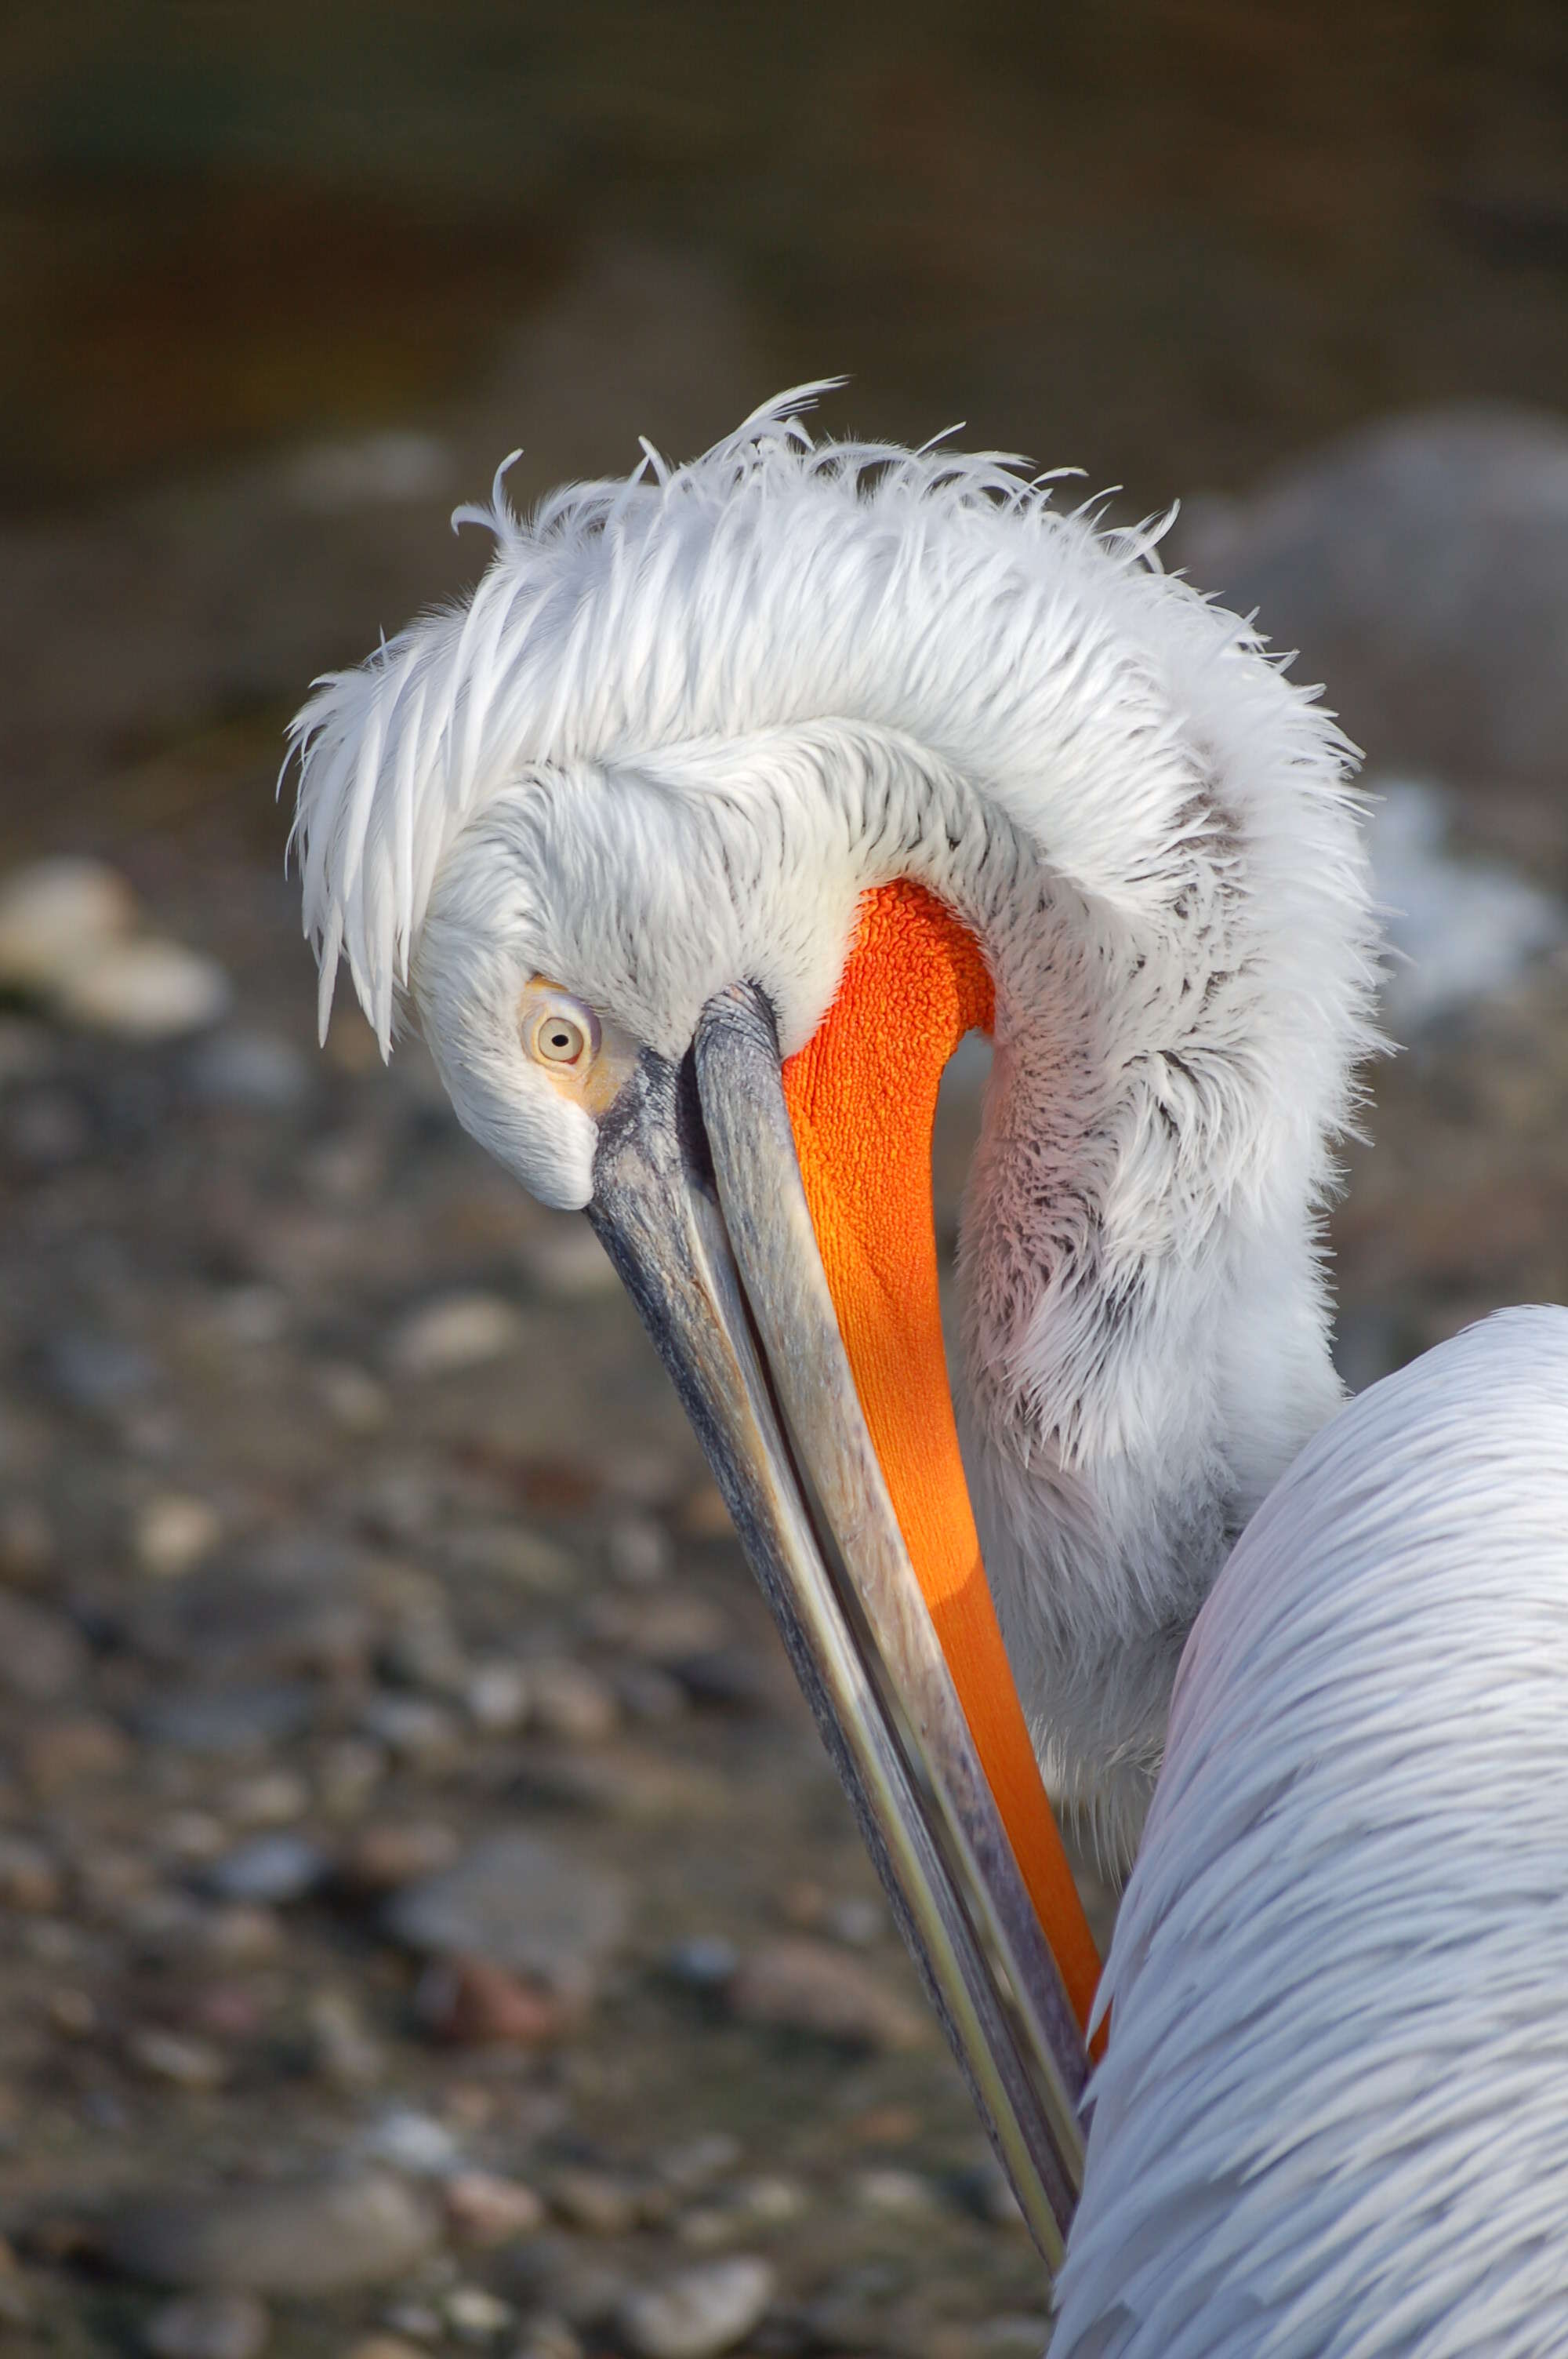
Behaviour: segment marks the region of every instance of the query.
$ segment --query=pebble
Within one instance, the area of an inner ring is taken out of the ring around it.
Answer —
[[[136,1714],[140,1733],[151,1742],[196,1756],[232,1756],[266,1749],[301,1733],[311,1717],[314,1698],[304,1684],[277,1684],[166,1690],[151,1699]]]
[[[710,2203],[695,2206],[680,2213],[675,2221],[675,2234],[677,2242],[691,2250],[711,2252],[733,2244],[747,2231],[748,2223],[730,2209]]]
[[[370,1698],[360,1717],[364,1732],[380,1742],[397,1761],[417,1767],[432,1767],[458,1753],[460,1744],[460,1730],[451,1712],[427,1697],[388,1691]]]
[[[330,2084],[348,2091],[374,2086],[384,2075],[386,2060],[383,2049],[368,2031],[356,2001],[347,1992],[328,1990],[314,1993],[308,2003],[307,2015],[313,2068]]]
[[[281,1919],[269,1908],[256,1904],[235,1903],[201,1910],[192,1936],[194,1946],[216,1965],[248,1966],[274,1960],[285,1945],[285,1930]]]
[[[109,2261],[129,2276],[178,2287],[229,2289],[307,2298],[402,2277],[430,2250],[439,2231],[436,2212],[398,2180],[383,2171],[364,2171],[323,2180],[229,2187],[200,2193],[134,2199],[106,2221],[102,2245]]]
[[[666,2185],[682,2193],[698,2192],[733,2171],[741,2160],[742,2149],[739,2140],[727,2132],[708,2132],[665,2149],[654,2159],[657,2173]]]
[[[81,1684],[86,1675],[89,1655],[79,1636],[63,1618],[7,1591],[0,1591],[0,1687],[27,1703],[53,1703]]]
[[[599,1742],[614,1732],[619,1716],[615,1697],[609,1687],[583,1666],[565,1659],[535,1662],[529,1667],[528,1682],[532,1722],[546,1734],[580,1742]]]
[[[693,1989],[707,1991],[720,1989],[730,1984],[740,1966],[740,1953],[735,1944],[720,1936],[695,1936],[674,1946],[665,1957],[665,1968],[673,1979]]]
[[[829,1945],[803,1937],[788,1937],[765,1944],[743,1958],[727,1988],[730,2009],[740,2020],[760,2026],[810,2033],[837,2041],[877,2049],[903,2049],[923,2044],[929,2035],[926,2018],[861,1962]]]
[[[186,1060],[185,1080],[193,1096],[205,1104],[262,1114],[287,1114],[301,1106],[310,1095],[314,1080],[313,1066],[291,1043],[272,1033],[239,1028],[223,1030],[200,1044]]]
[[[734,1805],[733,1786],[718,1768],[661,1750],[622,1741],[588,1745],[563,1741],[530,1745],[518,1758],[518,1797],[562,1810],[581,1811],[634,1825],[673,1825],[688,1831],[728,1815]]]
[[[935,2194],[929,2182],[916,2172],[888,2166],[864,2169],[855,2174],[850,2183],[851,2196],[860,2209],[884,2216],[912,2218],[930,2215],[938,2208]]]
[[[673,1555],[671,1541],[662,1526],[646,1515],[626,1513],[612,1519],[605,1534],[605,1560],[612,1579],[630,1590],[653,1588],[665,1580],[671,1569]]]
[[[215,1547],[222,1530],[216,1513],[204,1501],[188,1495],[167,1492],[146,1501],[135,1517],[132,1538],[133,1553],[139,1570],[155,1579],[177,1578],[193,1570]]]
[[[515,2323],[516,2313],[513,2306],[485,2288],[464,2282],[454,2287],[443,2297],[442,2309],[448,2327],[460,2341],[471,2344],[490,2343]]]
[[[756,2256],[736,2256],[676,2272],[658,2286],[638,2288],[625,2296],[615,2315],[616,2328],[635,2359],[714,2359],[740,2344],[759,2322],[774,2293],[775,2273],[767,2262]]]
[[[71,1329],[50,1335],[45,1348],[45,1368],[52,1389],[69,1407],[96,1415],[124,1409],[143,1398],[152,1386],[157,1372],[146,1353],[115,1337],[92,1329]]]
[[[516,1349],[524,1329],[515,1308],[499,1297],[472,1293],[445,1297],[407,1315],[394,1331],[389,1346],[389,1363],[397,1374],[418,1379],[453,1373],[493,1361]]]
[[[624,2274],[576,2238],[557,2233],[543,2233],[507,2248],[496,2262],[511,2291],[525,2308],[563,2318],[575,2330],[592,2332],[610,2320],[629,2288]]]
[[[521,2338],[513,2354],[513,2359],[583,2359],[584,2347],[580,2339],[566,2320],[551,2312],[545,2311],[535,2314],[525,2321]]]
[[[687,1694],[679,1682],[653,1664],[628,1661],[618,1668],[612,1682],[617,1701],[629,1719],[653,1725],[664,1725],[683,1716],[687,1709]]]
[[[427,1955],[480,1959],[545,1984],[564,1999],[586,1999],[621,1939],[626,1919],[626,1892],[622,1881],[540,1837],[517,1829],[482,1839],[449,1869],[405,1886],[388,1903],[384,1920],[394,1940]]]
[[[19,1745],[19,1763],[26,1784],[35,1796],[44,1800],[84,1783],[124,1777],[134,1756],[132,1749],[120,1729],[111,1722],[87,1713],[53,1719],[29,1730]]]
[[[220,2051],[206,2041],[154,2027],[135,2030],[126,2040],[127,2059],[147,2076],[188,2090],[206,2090],[220,2087],[229,2075],[229,2063]]]
[[[83,2038],[92,2037],[100,2027],[101,2020],[98,2009],[90,1993],[68,1985],[53,1989],[48,2001],[48,2014],[54,2027],[69,2038]]]
[[[212,2291],[177,2298],[156,2311],[144,2329],[144,2343],[154,2359],[256,2359],[270,2337],[271,2322],[265,2306],[253,2296],[244,2293]]]
[[[994,2158],[989,2158],[958,2175],[953,2190],[964,2207],[990,2225],[1022,2229],[1025,2219],[1009,2178]]]
[[[532,2046],[557,2040],[575,2019],[575,2010],[550,1994],[519,1980],[505,1969],[480,1957],[437,1959],[423,1972],[415,1995],[415,2013],[430,2036],[448,2044],[469,2046],[503,2044]]]
[[[385,1426],[391,1414],[391,1402],[386,1388],[368,1372],[350,1363],[336,1363],[319,1367],[314,1373],[315,1388],[322,1405],[333,1422],[348,1434],[362,1436],[376,1432]]]
[[[444,1607],[432,1602],[425,1610],[402,1619],[384,1640],[377,1653],[377,1666],[383,1676],[395,1684],[447,1697],[463,1696],[469,1681],[470,1665]]]
[[[362,1828],[341,1855],[338,1873],[348,1888],[367,1895],[384,1893],[447,1868],[458,1854],[458,1839],[450,1827],[439,1821],[413,1820],[376,1822]]]
[[[426,2302],[405,2300],[393,2305],[385,2313],[385,2324],[394,2329],[398,2348],[407,2351],[413,2344],[434,2344],[442,2339],[443,2324],[439,2312]]]
[[[37,1171],[59,1169],[86,1156],[92,1141],[92,1125],[86,1107],[78,1093],[64,1088],[42,1087],[15,1097],[9,1109],[5,1139],[12,1158]]]
[[[461,2147],[450,2129],[432,2116],[407,2105],[394,2105],[362,2132],[360,2145],[369,2158],[389,2164],[410,2176],[444,2180],[462,2166]]]
[[[627,2180],[607,2171],[579,2166],[561,2169],[551,2180],[548,2191],[552,2210],[566,2224],[586,2234],[612,2237],[628,2234],[640,2223],[641,2209],[639,2191]]]
[[[642,1594],[617,1593],[593,1600],[589,1618],[595,1637],[667,1670],[682,1659],[723,1647],[729,1640],[729,1629],[723,1615],[704,1598],[672,1588]]]
[[[674,1658],[665,1666],[695,1706],[738,1712],[757,1712],[769,1702],[773,1676],[764,1659],[750,1648],[731,1645]]]
[[[0,1902],[23,1912],[46,1914],[57,1908],[63,1895],[59,1871],[48,1853],[30,1838],[0,1831]]]
[[[809,2206],[806,2191],[800,2182],[780,2176],[763,2174],[737,2182],[729,2192],[734,2210],[744,2219],[767,2226],[782,2225],[801,2216]]]
[[[344,2359],[427,2359],[427,2354],[420,2345],[399,2334],[375,2333],[362,2338],[350,2346]],[[438,2332],[439,2322],[438,2319],[435,2322]]]
[[[70,973],[86,949],[126,935],[137,919],[137,906],[130,886],[114,871],[98,862],[57,857],[13,872],[0,882],[0,983],[20,989],[47,990]]]
[[[475,1727],[487,1734],[511,1734],[524,1725],[529,1716],[531,1695],[528,1675],[520,1664],[498,1661],[482,1665],[469,1675],[463,1691],[464,1705]]]
[[[579,1214],[539,1215],[514,1247],[516,1260],[532,1291],[546,1300],[568,1303],[615,1295],[621,1282],[590,1226]]]
[[[475,1575],[504,1581],[524,1591],[543,1595],[571,1586],[578,1568],[568,1550],[524,1526],[508,1523],[470,1526],[453,1533],[446,1543],[446,1560],[452,1571],[460,1576]]]
[[[202,1879],[206,1890],[222,1901],[274,1906],[284,1905],[308,1897],[326,1881],[333,1866],[330,1855],[317,1843],[299,1834],[282,1831],[258,1835],[229,1851],[205,1869]]]
[[[545,2207],[536,2191],[523,2182],[479,2170],[459,2172],[447,2180],[444,2190],[447,2221],[451,2234],[460,2243],[481,2248],[494,2247],[536,2232],[546,2217]]]
[[[325,1749],[319,1763],[317,1782],[321,1807],[337,1819],[356,1817],[378,1785],[384,1781],[389,1766],[385,1748],[364,1736],[349,1735],[336,1739]]]
[[[276,1827],[289,1825],[304,1816],[310,1805],[310,1789],[297,1771],[278,1767],[239,1781],[226,1788],[222,1807],[229,1821],[244,1827]]]
[[[58,1552],[58,1538],[52,1520],[39,1501],[16,1495],[0,1503],[0,1579],[17,1583],[34,1581],[54,1562]]]
[[[218,962],[175,942],[152,935],[104,942],[52,980],[51,996],[59,1015],[84,1027],[145,1042],[175,1038],[217,1024],[228,1011],[233,995],[229,978]]]

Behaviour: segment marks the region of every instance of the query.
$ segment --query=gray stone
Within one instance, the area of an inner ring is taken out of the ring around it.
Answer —
[[[229,2067],[225,2057],[209,2042],[157,2027],[146,2027],[132,2032],[125,2044],[129,2061],[149,2077],[180,2088],[198,2090],[217,2088],[228,2078]]]
[[[524,1331],[515,1309],[499,1297],[479,1294],[447,1296],[408,1314],[395,1331],[389,1347],[389,1361],[396,1372],[412,1378],[426,1378],[460,1371],[492,1361],[515,1349]]]
[[[1300,648],[1292,678],[1330,683],[1333,706],[1377,766],[1407,765],[1461,781],[1559,782],[1568,726],[1568,423],[1549,414],[1478,404],[1382,421],[1276,473],[1246,501],[1193,503],[1173,536],[1174,555],[1204,589],[1243,614],[1255,608],[1274,646]]]
[[[154,1697],[137,1713],[138,1731],[148,1740],[193,1756],[236,1756],[263,1750],[299,1734],[308,1723],[313,1707],[310,1690],[299,1683],[177,1690]]]
[[[151,1358],[138,1348],[98,1331],[69,1330],[49,1337],[44,1352],[45,1372],[55,1394],[70,1407],[96,1414],[118,1409],[143,1399],[156,1381],[157,1371]]]
[[[806,1937],[790,1937],[767,1943],[744,1958],[728,1985],[728,2004],[738,2018],[758,2025],[810,2033],[833,2040],[881,2049],[904,2049],[923,2044],[928,2035],[927,2019],[857,1958]]]
[[[505,2249],[496,2256],[496,2267],[520,2304],[564,2319],[572,2329],[592,2332],[609,2321],[629,2291],[626,2275],[575,2238],[560,2234],[540,2234]]]
[[[374,1635],[373,1564],[335,1540],[306,1532],[248,1551],[237,1560],[226,1556],[146,1594],[135,1620],[139,1649],[160,1659],[195,1664],[211,1672],[240,1671],[250,1676],[350,1673],[362,1669]]]
[[[723,1937],[697,1935],[676,1944],[666,1955],[665,1967],[673,1979],[696,1990],[716,1990],[724,1988],[735,1975],[740,1964],[740,1953],[735,1944]]]
[[[48,1853],[31,1837],[0,1831],[0,1904],[27,1913],[48,1913],[59,1904],[62,1887],[59,1867]]]
[[[636,2359],[714,2359],[740,2344],[760,2321],[774,2292],[775,2274],[767,2261],[750,2256],[735,2256],[676,2272],[658,2286],[638,2288],[626,2295],[614,2315],[617,2330]]]
[[[89,1659],[85,1646],[71,1626],[60,1617],[10,1593],[0,1590],[0,1689],[28,1703],[50,1703],[72,1693],[84,1680]]]
[[[623,1883],[535,1835],[516,1830],[483,1839],[452,1867],[399,1890],[387,1906],[384,1919],[388,1933],[407,1947],[426,1954],[472,1955],[546,1984],[564,1996],[585,1999],[621,1938],[627,1912]]]
[[[256,2359],[269,2340],[271,2322],[265,2307],[252,2294],[216,2291],[179,2297],[157,2310],[144,2329],[144,2343],[153,2359]]]
[[[211,1864],[201,1878],[206,1888],[220,1900],[277,1906],[303,1898],[324,1884],[333,1863],[321,1847],[296,1832],[278,1831],[257,1836],[240,1844]]]
[[[438,2234],[438,2212],[387,2172],[365,2171],[331,2179],[135,2199],[105,2223],[102,2242],[107,2260],[129,2276],[173,2286],[308,2297],[400,2277],[431,2248]]]
[[[185,1061],[186,1086],[201,1103],[265,1114],[287,1114],[304,1104],[311,1093],[315,1075],[309,1062],[290,1042],[270,1033],[233,1028],[218,1033],[201,1043]]]

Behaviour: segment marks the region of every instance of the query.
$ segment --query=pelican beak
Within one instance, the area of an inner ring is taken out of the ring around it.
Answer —
[[[708,1004],[688,1058],[678,1067],[647,1051],[601,1123],[589,1216],[639,1309],[699,1437],[935,2007],[1047,2265],[1058,2266],[1082,2177],[1085,2041],[995,1800],[903,1535],[856,1388],[802,1181],[771,1006],[756,988],[738,985]]]

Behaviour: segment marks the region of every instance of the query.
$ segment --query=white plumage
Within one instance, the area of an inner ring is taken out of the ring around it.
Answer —
[[[1519,1312],[1475,1331],[1345,1408],[1330,1366],[1317,1223],[1369,1027],[1376,947],[1343,739],[1243,625],[1158,570],[1155,531],[1104,535],[1000,460],[811,442],[791,396],[698,461],[560,493],[524,526],[493,497],[494,557],[471,597],[320,685],[296,723],[306,926],[321,956],[323,1022],[340,953],[385,1049],[400,996],[412,998],[462,1121],[546,1201],[582,1206],[592,1191],[598,1123],[524,1053],[517,1008],[538,978],[587,1002],[621,1046],[679,1060],[713,995],[750,981],[773,1001],[785,1053],[809,1040],[834,995],[861,895],[897,877],[926,884],[979,938],[996,988],[996,1060],[963,1223],[966,1457],[989,1574],[1034,1739],[1058,1788],[1093,1803],[1112,1843],[1130,1840],[1154,1777],[1184,1640],[1169,1756],[1106,1975],[1114,2017],[1054,2349],[1075,2359],[1343,2359],[1568,2352],[1568,1315]]]
[[[1229,1546],[1271,1482],[1336,1402],[1315,1223],[1368,1028],[1374,952],[1365,864],[1334,723],[1265,657],[1255,633],[1158,569],[1155,531],[1103,534],[1000,459],[810,441],[792,396],[770,406],[700,461],[557,493],[524,526],[494,497],[495,555],[466,606],[412,625],[357,670],[324,681],[296,723],[306,926],[321,953],[324,1011],[341,950],[384,1047],[406,984],[464,1124],[548,1202],[587,1202],[595,1131],[519,1054],[514,1015],[520,984],[544,972],[663,1053],[680,1055],[709,995],[741,975],[769,992],[786,1052],[810,1038],[833,995],[861,892],[897,875],[923,880],[976,929],[997,984],[997,1058],[964,1223],[967,1455],[988,1565],[1035,1740],[1058,1790],[1093,1802],[1111,1846],[1126,1848],[1149,1793],[1180,1645]]]
[[[1102,1984],[1113,2027],[1096,2092],[1087,2182],[1061,2284],[1054,2359],[1539,2359],[1568,2349],[1568,1311],[1532,1309],[1499,1314],[1369,1389],[1314,1440],[1253,1520],[1197,1621],[1176,1685],[1167,1757]]]

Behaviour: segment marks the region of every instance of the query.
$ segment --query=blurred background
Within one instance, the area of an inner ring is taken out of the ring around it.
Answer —
[[[1076,467],[1125,519],[1183,502],[1167,555],[1299,654],[1367,753],[1374,856],[1398,946],[1386,1014],[1407,1053],[1378,1069],[1335,1230],[1344,1372],[1358,1386],[1499,1302],[1568,1293],[1568,17],[1553,0],[940,7],[290,1],[13,0],[0,29],[0,2344],[178,2359],[493,2350],[504,2359],[753,2352],[1036,2359],[1045,2332],[1038,2274],[914,1986],[690,1440],[586,1231],[532,1211],[457,1133],[416,1042],[384,1074],[358,1016],[340,1006],[322,1057],[275,788],[283,727],[311,678],[473,578],[485,545],[447,520],[520,442],[511,496],[633,463],[639,432],[686,456],[785,384],[848,372],[824,425],[917,441],[961,419],[964,440]],[[937,1147],[939,1220],[950,1237],[975,1106],[975,1067],[958,1074]]]

